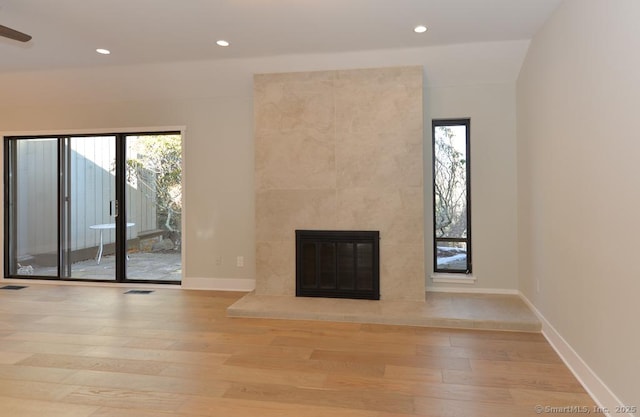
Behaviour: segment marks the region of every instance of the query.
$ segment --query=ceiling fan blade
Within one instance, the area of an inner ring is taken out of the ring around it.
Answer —
[[[0,25],[0,36],[22,42],[27,42],[33,38],[31,36],[15,30],[7,27],[5,26]]]

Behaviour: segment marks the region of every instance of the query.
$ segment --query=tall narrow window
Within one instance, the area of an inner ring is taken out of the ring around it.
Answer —
[[[456,119],[454,120],[433,120],[432,125],[433,149],[433,192],[434,272],[459,273],[471,273],[472,268],[471,247],[470,190],[470,169],[469,158],[470,136],[470,119]]]

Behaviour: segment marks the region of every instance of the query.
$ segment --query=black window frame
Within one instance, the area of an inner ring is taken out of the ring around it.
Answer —
[[[435,273],[471,274],[473,269],[472,254],[471,191],[470,135],[470,118],[456,118],[454,119],[432,119],[432,212],[433,234],[433,269]],[[467,229],[466,238],[440,237],[436,237],[436,192],[435,188],[436,174],[436,160],[435,131],[437,127],[446,127],[449,126],[465,126],[466,136],[465,174],[466,176],[466,219]],[[466,244],[466,269],[438,268],[438,242],[460,242]]]

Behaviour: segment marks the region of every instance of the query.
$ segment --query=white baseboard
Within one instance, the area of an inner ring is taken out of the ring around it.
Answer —
[[[426,290],[428,292],[440,292],[459,293],[482,294],[514,295],[520,295],[520,292],[518,290],[508,289],[482,288],[476,288],[454,287],[427,287]]]
[[[223,278],[211,278],[189,277],[184,277],[181,285],[182,289],[200,290],[231,291],[246,292],[254,291],[255,287],[255,279]]]
[[[598,406],[610,412],[604,414],[609,417],[625,415],[629,417],[634,417],[634,414],[624,414],[616,413],[616,407],[624,405],[617,397],[578,354],[524,294],[520,292],[519,295],[537,316],[542,324],[542,332],[547,340],[588,393],[594,400]]]

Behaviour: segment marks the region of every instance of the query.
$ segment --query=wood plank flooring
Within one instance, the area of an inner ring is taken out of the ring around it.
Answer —
[[[477,331],[366,324],[227,318],[224,310],[244,294],[158,288],[150,295],[124,294],[125,288],[39,285],[29,287],[18,291],[0,291],[0,416],[23,417],[208,417],[212,416],[255,417],[412,417],[537,416],[534,406],[595,406],[590,398],[540,333]]]

